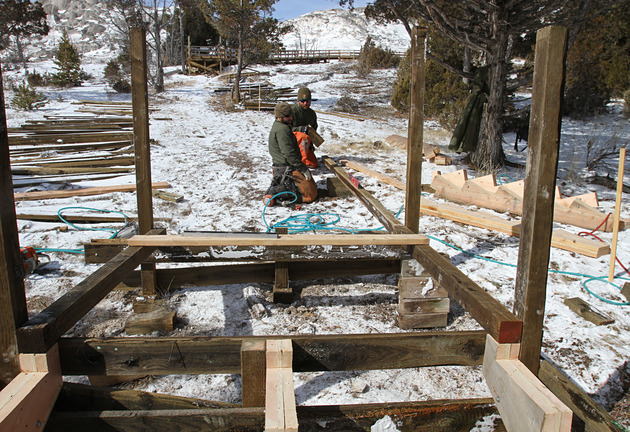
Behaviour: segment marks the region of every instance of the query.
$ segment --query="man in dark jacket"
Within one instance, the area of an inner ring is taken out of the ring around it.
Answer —
[[[302,161],[302,157],[298,147],[297,140],[291,129],[292,121],[292,113],[291,106],[284,101],[276,105],[274,111],[275,120],[271,129],[268,142],[269,150],[272,160],[272,168],[273,176],[271,184],[265,195],[264,202],[270,206],[274,204],[272,197],[282,192],[291,192],[297,196],[298,202],[312,202],[317,196],[317,187],[308,168]],[[277,196],[277,200],[293,200],[293,195],[289,193]]]
[[[292,126],[294,131],[306,132],[305,126],[311,126],[316,132],[318,127],[316,113],[310,108],[312,99],[311,91],[308,88],[304,87],[298,90],[298,101],[292,106],[293,118]]]

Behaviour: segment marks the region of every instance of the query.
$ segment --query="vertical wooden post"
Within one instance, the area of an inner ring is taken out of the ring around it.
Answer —
[[[418,233],[419,227],[421,188],[421,179],[423,144],[424,102],[425,84],[425,30],[414,27],[411,40],[412,58],[409,124],[407,150],[407,174],[405,208],[405,224],[413,233]]]
[[[552,231],[555,190],[561,122],[561,104],[563,92],[567,35],[566,27],[550,26],[537,31],[534,78],[530,121],[528,155],[523,201],[522,228],[516,279],[514,312],[523,322],[523,333],[521,351],[518,358],[537,376],[540,361],[546,294],[546,288]]]
[[[615,210],[614,214],[613,233],[611,249],[611,254],[609,274],[608,281],[611,282],[614,280],[614,272],[616,257],[617,244],[620,220],[621,201],[623,188],[623,182],[625,167],[626,148],[621,148],[620,153],[617,185]]]
[[[153,227],[152,190],[150,156],[148,91],[147,83],[146,38],[146,30],[134,27],[131,31],[131,44],[130,49],[131,63],[132,97],[136,178],[139,228],[139,234],[147,234]],[[155,263],[142,263],[141,268],[143,295],[155,295]]]
[[[2,388],[20,373],[16,328],[27,321],[27,311],[24,284],[24,271],[20,253],[10,162],[10,157],[1,67],[0,64],[0,203],[0,267],[0,349],[2,353],[0,360],[0,388]]]
[[[262,340],[247,340],[243,341],[241,349],[241,368],[242,390],[242,405],[244,408],[249,407],[265,407],[266,373],[266,341]]]

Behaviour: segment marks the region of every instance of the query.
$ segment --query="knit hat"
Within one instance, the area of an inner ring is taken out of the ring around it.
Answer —
[[[311,92],[308,88],[304,87],[298,90],[298,100],[310,100],[311,98]]]
[[[275,118],[286,117],[287,117],[292,115],[292,111],[291,107],[288,103],[284,102],[277,103],[274,109],[274,114]]]

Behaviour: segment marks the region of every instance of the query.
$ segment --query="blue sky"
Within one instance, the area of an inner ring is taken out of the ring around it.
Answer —
[[[340,8],[339,4],[337,0],[279,0],[274,6],[274,17],[281,21],[284,21],[301,15],[310,12],[335,8]],[[354,7],[361,7],[373,2],[373,0],[354,0]]]

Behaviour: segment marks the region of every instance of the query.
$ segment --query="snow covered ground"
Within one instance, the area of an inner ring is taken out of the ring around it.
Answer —
[[[150,123],[152,180],[169,182],[172,191],[186,198],[178,203],[153,199],[156,226],[164,226],[170,234],[204,230],[265,232],[270,226],[297,213],[334,213],[340,217],[338,227],[379,229],[381,225],[355,198],[324,199],[295,210],[283,207],[268,208],[263,214],[262,197],[270,181],[270,158],[267,151],[267,136],[273,120],[272,113],[226,109],[223,95],[213,90],[226,84],[221,78],[168,74],[165,93],[149,95],[153,110]],[[270,302],[271,285],[263,283],[183,288],[171,294],[167,301],[177,311],[179,322],[172,335],[252,335],[386,333],[402,331],[396,326],[397,276],[387,275],[338,280],[291,282],[302,294],[288,307]],[[601,301],[584,290],[587,277],[574,275],[608,276],[610,256],[591,258],[553,248],[551,252],[543,354],[608,409],[626,389],[630,354],[630,318],[627,307]],[[405,181],[406,152],[385,143],[387,135],[407,135],[407,118],[394,112],[388,103],[395,71],[376,71],[366,80],[357,78],[349,63],[336,62],[313,65],[283,65],[254,68],[270,74],[261,78],[277,86],[297,88],[307,85],[312,91],[324,144],[318,149],[317,156],[352,159],[399,180]],[[490,397],[479,368],[446,367],[382,372],[295,374],[297,404],[357,403],[479,397]],[[419,231],[432,237],[431,246],[450,257],[452,263],[511,310],[519,240],[511,236],[422,215]],[[587,143],[629,145],[630,123],[620,115],[619,105],[611,105],[610,114],[585,121],[563,120],[558,184],[565,195],[596,191],[603,212],[613,212],[615,191],[590,184],[585,166]],[[104,63],[96,54],[84,58],[84,68],[96,78],[74,89],[40,88],[52,101],[39,111],[21,112],[7,108],[9,128],[43,116],[75,113],[77,100],[130,101],[129,96],[112,93],[101,80]],[[84,264],[82,255],[52,252],[52,261],[41,274],[30,275],[26,281],[29,311],[35,314],[93,272],[98,266]],[[150,377],[128,385],[138,389],[231,402],[240,401],[240,377],[227,375]],[[136,293],[113,292],[69,333],[78,336],[126,336],[124,325]],[[20,245],[56,249],[79,249],[92,238],[107,238],[111,233],[68,229],[63,224],[19,220]],[[62,208],[76,206],[119,211],[131,217],[138,215],[135,193],[116,193],[91,197],[17,202],[18,213],[53,213]],[[425,122],[425,141],[441,147],[443,152],[453,156],[454,165],[445,167],[423,162],[422,183],[429,183],[433,171],[447,172],[468,167],[460,164],[461,157],[446,150],[451,135],[432,121]],[[356,172],[364,187],[396,214],[404,203],[404,192]],[[571,297],[580,297],[615,322],[598,327],[573,313],[562,301]],[[362,113],[373,119],[359,121],[322,113],[335,110],[337,99],[348,94],[360,102]],[[463,309],[453,302],[446,330],[481,329]],[[625,302],[617,287],[591,280],[587,288],[614,302]],[[630,232],[621,231],[616,255],[627,268],[630,263]],[[107,180],[75,183],[81,187],[116,184],[135,184],[134,175]],[[505,135],[505,150],[511,160],[524,163],[527,153],[513,151],[514,133]],[[323,166],[313,171],[319,188],[324,188],[331,174]],[[21,74],[3,67],[5,83],[21,81]],[[516,181],[525,177],[523,169],[506,169],[504,173]],[[264,314],[250,308],[246,299],[252,296],[265,307]],[[51,71],[51,61],[29,65],[29,70]],[[630,207],[625,193],[620,216],[630,219]],[[617,265],[618,287],[630,279]],[[556,224],[576,234],[584,229]],[[611,242],[612,233],[598,233],[603,240]],[[611,156],[609,165],[616,168],[619,160]],[[4,97],[8,104],[13,94],[8,90]]]

